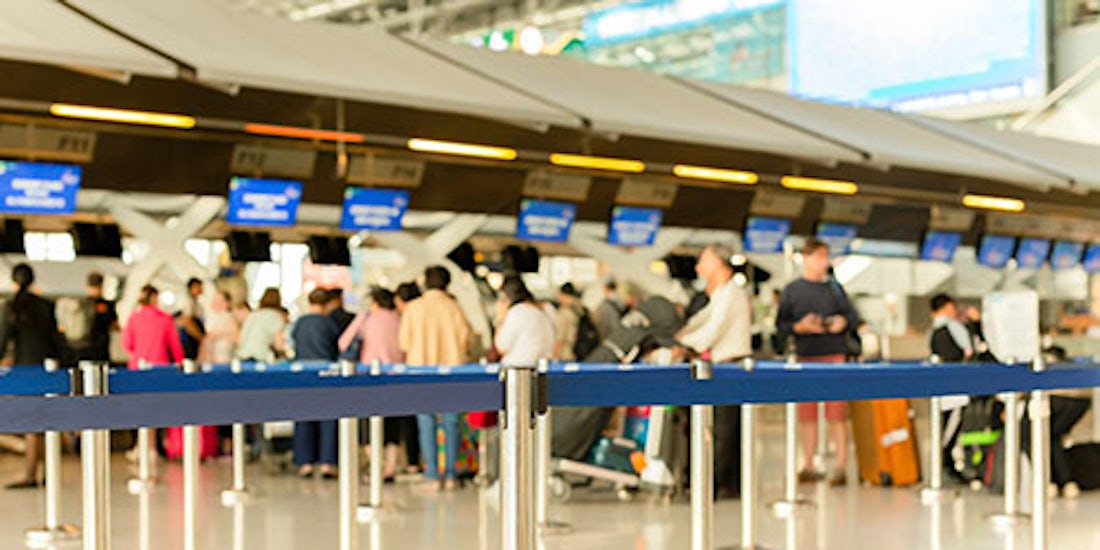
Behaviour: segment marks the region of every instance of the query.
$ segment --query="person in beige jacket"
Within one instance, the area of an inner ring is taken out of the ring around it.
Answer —
[[[435,366],[442,367],[459,365],[467,361],[472,330],[457,301],[447,291],[450,281],[450,273],[442,266],[432,266],[425,270],[425,292],[422,297],[409,303],[402,317],[399,332],[399,343],[406,356],[406,363],[411,366]],[[458,413],[420,414],[417,419],[421,452],[425,468],[425,477],[434,482],[433,487],[448,490],[456,488],[456,465],[459,442]],[[441,481],[437,459],[438,447],[435,433],[440,425],[444,430],[444,472]]]

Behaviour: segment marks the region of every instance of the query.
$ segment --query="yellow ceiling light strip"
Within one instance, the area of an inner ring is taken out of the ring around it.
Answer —
[[[633,173],[645,172],[646,166],[644,162],[636,160],[614,158],[562,153],[552,153],[549,159],[552,164],[564,167],[610,171]]]
[[[758,174],[752,172],[718,168],[692,165],[678,164],[673,166],[673,174],[681,178],[702,180],[745,185],[752,185],[758,183],[759,179]]]
[[[839,180],[833,180],[794,176],[783,176],[780,182],[783,187],[793,190],[833,194],[848,195],[853,195],[859,192],[859,186],[854,182]]]
[[[414,138],[407,141],[407,146],[411,151],[469,157],[507,161],[511,161],[517,159],[517,153],[515,149],[503,147],[454,142],[418,138]]]
[[[1023,212],[1026,208],[1026,202],[1020,199],[984,195],[968,194],[962,198],[962,204],[970,208],[1015,213]]]
[[[192,129],[196,124],[195,118],[183,115],[132,110],[89,106],[60,103],[51,104],[49,111],[52,115],[60,117],[120,123],[166,127],[182,129]]]

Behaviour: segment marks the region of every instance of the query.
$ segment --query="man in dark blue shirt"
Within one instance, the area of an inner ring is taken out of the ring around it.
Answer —
[[[798,360],[805,362],[843,362],[848,354],[847,332],[861,323],[858,315],[840,284],[829,276],[830,259],[828,245],[815,238],[808,238],[802,250],[804,275],[787,286],[781,295],[777,320],[777,331],[783,344],[793,335]],[[836,469],[830,480],[831,485],[846,484],[847,436],[847,405],[843,402],[828,402],[826,406],[826,416],[836,448]],[[813,457],[817,442],[816,424],[818,420],[817,403],[800,403],[799,412],[806,464],[799,477],[802,482],[819,481],[820,477],[813,469]]]
[[[296,361],[316,361],[333,362],[337,360],[340,329],[336,321],[329,315],[330,292],[317,288],[309,294],[310,313],[300,316],[290,329],[294,345]],[[325,479],[335,479],[338,454],[338,429],[336,420],[299,422],[295,423],[294,440],[294,460],[300,476],[305,477],[312,476],[316,468]]]

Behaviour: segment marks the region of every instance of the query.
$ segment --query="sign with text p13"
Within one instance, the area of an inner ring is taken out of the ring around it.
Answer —
[[[571,227],[576,217],[576,204],[528,199],[522,199],[520,203],[520,211],[517,221],[516,238],[524,240],[554,242],[567,242]]]
[[[232,225],[259,226],[291,226],[295,224],[297,211],[302,195],[302,185],[299,181],[287,180],[234,177],[230,183],[227,222]]]
[[[0,212],[15,214],[72,214],[76,208],[76,200],[81,181],[82,171],[80,167],[72,165],[24,162],[0,161]]]
[[[652,246],[662,221],[662,211],[658,209],[618,206],[613,209],[608,234],[608,242],[615,245],[632,247],[645,246]]]

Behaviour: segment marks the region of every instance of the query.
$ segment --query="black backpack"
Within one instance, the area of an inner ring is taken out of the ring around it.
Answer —
[[[594,322],[585,308],[579,318],[576,336],[573,347],[574,357],[578,360],[585,360],[594,350],[598,348],[601,342],[600,335]]]
[[[940,358],[943,362],[960,362],[964,360],[965,356],[965,350],[956,343],[950,332],[949,327],[945,325],[934,330],[931,335],[930,343],[931,351]]]

